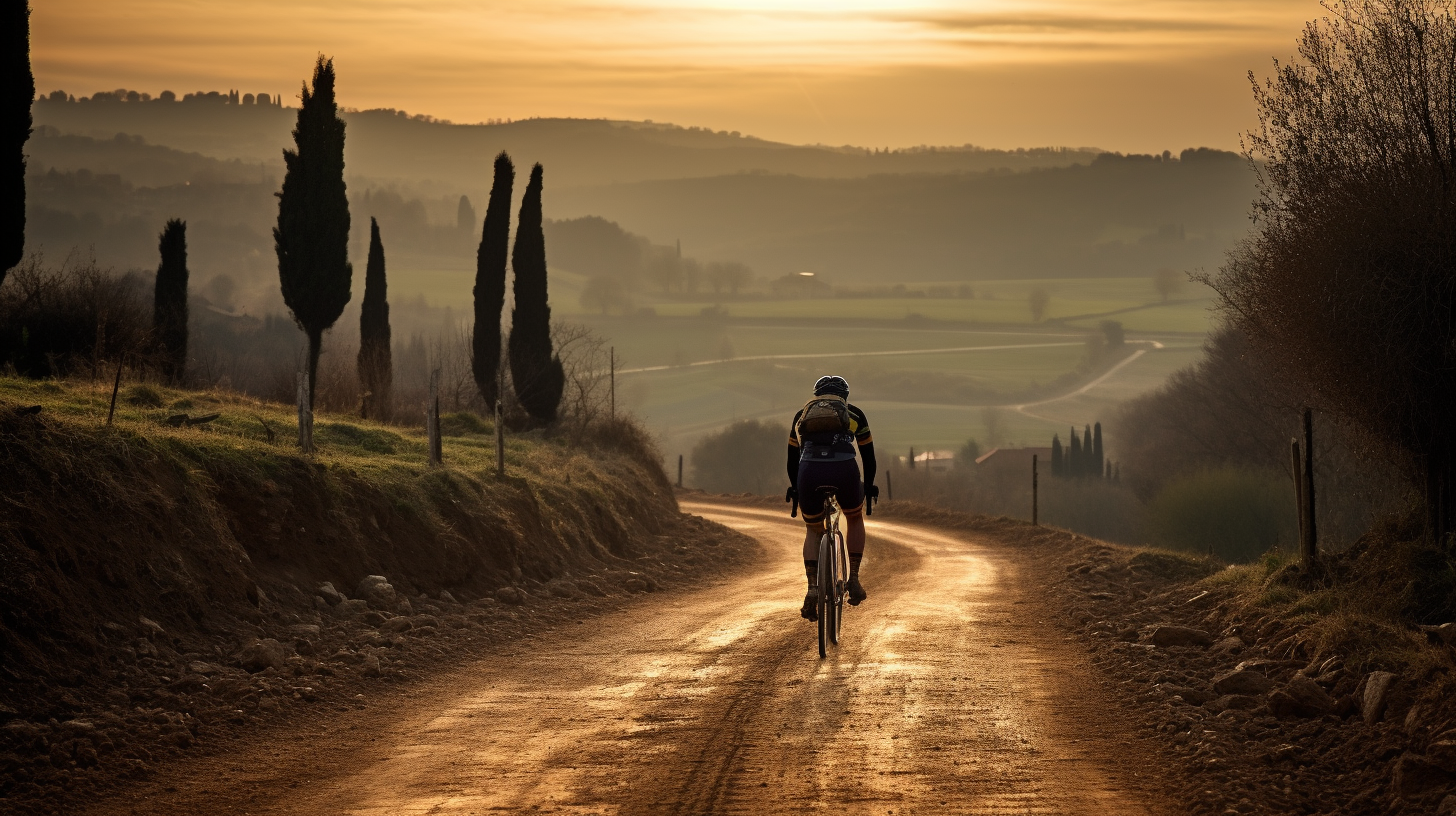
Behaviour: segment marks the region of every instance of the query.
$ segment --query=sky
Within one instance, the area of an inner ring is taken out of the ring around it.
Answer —
[[[884,147],[973,144],[988,147],[1074,146],[1144,153],[1198,146],[1238,149],[1240,133],[1254,125],[1248,71],[1266,75],[1274,58],[1289,60],[1304,22],[1324,14],[1317,0],[1020,0],[783,0],[529,0],[248,0],[46,0],[32,4],[32,60],[39,93],[63,89],[77,95],[122,88],[152,93],[235,89],[296,97],[319,52],[336,60],[340,105],[359,109],[389,107],[466,123],[498,118],[575,117],[657,121],[734,131],[783,142]]]

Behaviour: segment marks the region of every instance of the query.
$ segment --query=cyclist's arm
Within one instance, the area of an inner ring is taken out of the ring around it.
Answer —
[[[860,445],[859,450],[863,464],[863,476],[865,484],[873,484],[877,468],[873,444],[873,441]]]
[[[867,418],[860,408],[851,405],[852,415],[856,426],[854,435],[861,457],[863,465],[863,477],[865,485],[872,485],[876,474],[877,468],[872,436]]]
[[[803,410],[796,413],[790,425],[787,453],[787,472],[791,488],[797,485],[799,464],[801,452],[800,443],[796,431]]]

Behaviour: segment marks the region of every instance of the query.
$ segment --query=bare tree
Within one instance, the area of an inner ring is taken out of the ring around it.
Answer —
[[[1398,454],[1415,483],[1424,486],[1430,529],[1439,537],[1452,530],[1456,428],[1448,415],[1456,395],[1456,25],[1450,0],[1332,0],[1329,17],[1308,24],[1298,45],[1303,64],[1279,64],[1267,85],[1253,84],[1261,125],[1245,139],[1245,153],[1259,175],[1260,196],[1255,205],[1256,231],[1235,250],[1214,285],[1226,316],[1249,337],[1254,349],[1301,389],[1309,404],[1343,421],[1372,445]]]

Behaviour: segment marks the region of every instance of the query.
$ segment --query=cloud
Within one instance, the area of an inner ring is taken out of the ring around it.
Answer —
[[[994,34],[1021,33],[1121,34],[1160,33],[1242,33],[1272,30],[1267,26],[1221,20],[1194,18],[1113,17],[1056,14],[979,13],[979,14],[895,16],[886,18],[895,22],[917,24],[939,29]]]

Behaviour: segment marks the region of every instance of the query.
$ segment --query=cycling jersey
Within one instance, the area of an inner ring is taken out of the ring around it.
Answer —
[[[857,511],[863,500],[861,477],[853,461],[857,449],[863,464],[862,484],[872,484],[876,473],[876,464],[872,436],[867,418],[861,409],[849,403],[848,408],[850,429],[846,432],[807,434],[800,440],[797,428],[803,412],[797,412],[790,427],[787,454],[787,469],[790,480],[799,490],[799,499],[806,523],[812,524],[822,519],[822,501],[812,493],[817,486],[833,485],[838,488],[840,504],[847,511]]]

